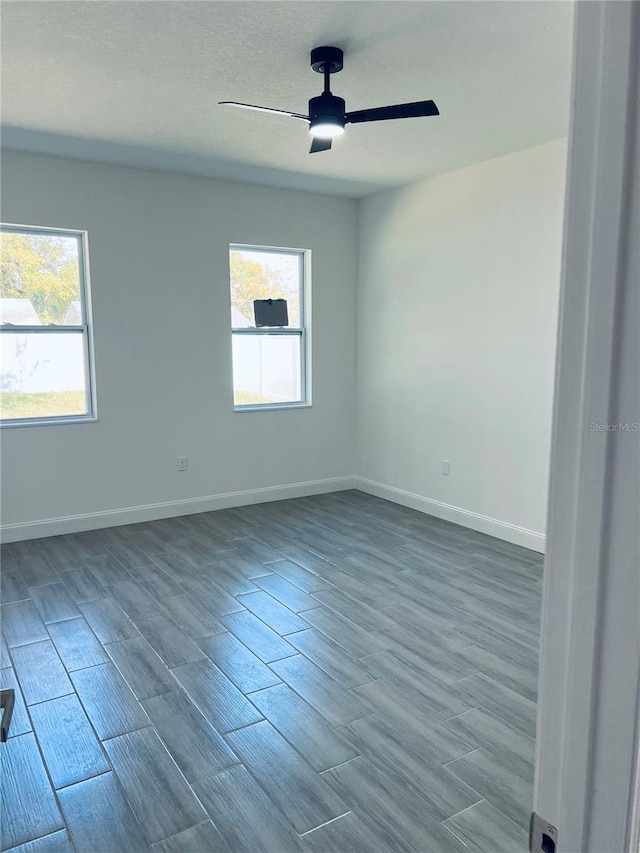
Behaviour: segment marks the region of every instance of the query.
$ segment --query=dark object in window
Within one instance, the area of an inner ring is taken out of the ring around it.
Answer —
[[[289,325],[288,320],[287,301],[284,299],[264,299],[262,300],[254,300],[254,314],[256,327],[285,327]]]

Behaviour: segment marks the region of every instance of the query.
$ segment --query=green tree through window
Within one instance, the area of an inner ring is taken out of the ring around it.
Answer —
[[[0,236],[0,297],[7,298],[27,299],[31,302],[42,324],[62,324],[72,302],[80,299],[80,279],[78,263],[77,241],[72,238],[47,235],[2,232]]]

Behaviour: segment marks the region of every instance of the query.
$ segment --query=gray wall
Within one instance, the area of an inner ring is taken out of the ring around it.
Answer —
[[[339,477],[352,472],[354,451],[354,351],[357,221],[357,202],[347,199],[10,152],[4,152],[2,163],[2,218],[4,222],[89,230],[99,422],[95,423],[3,429],[2,435],[2,523],[8,525],[125,508]],[[230,242],[312,249],[313,408],[292,411],[234,413],[232,397],[228,248]],[[188,455],[189,471],[177,472],[177,455]]]
[[[360,212],[357,367],[359,474],[369,482],[366,487],[378,494],[541,550],[544,540],[565,179],[566,141],[558,140],[365,199]],[[442,459],[450,460],[450,476],[441,475]]]

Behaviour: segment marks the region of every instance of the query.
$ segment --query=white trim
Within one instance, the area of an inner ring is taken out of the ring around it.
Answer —
[[[0,332],[7,334],[37,334],[41,333],[68,334],[76,333],[82,334],[85,383],[85,397],[87,412],[81,415],[56,416],[15,419],[0,419],[0,429],[30,426],[41,426],[93,422],[98,420],[92,307],[89,256],[88,231],[84,229],[71,229],[52,227],[22,225],[0,222],[0,232],[31,234],[49,234],[72,237],[78,239],[78,267],[80,279],[79,288],[83,324],[76,326],[50,324],[37,326],[14,324],[4,324],[0,326]]]
[[[361,477],[354,477],[354,487],[362,491],[416,510],[533,550],[544,554],[545,546],[545,538],[544,534],[459,507]]]
[[[354,488],[354,480],[350,476],[318,480],[232,492],[180,500],[107,510],[97,512],[5,525],[0,528],[2,542],[11,542],[90,530],[205,512],[241,506],[308,496],[346,490]]]
[[[534,811],[557,828],[561,853],[628,853],[633,826],[634,776],[634,744],[637,740],[640,644],[637,621],[640,608],[638,513],[638,477],[640,450],[638,439],[622,431],[591,432],[591,422],[615,424],[640,420],[640,387],[637,382],[638,344],[640,337],[640,253],[637,238],[640,228],[640,3],[599,1],[575,3],[574,76],[554,410],[542,618]]]

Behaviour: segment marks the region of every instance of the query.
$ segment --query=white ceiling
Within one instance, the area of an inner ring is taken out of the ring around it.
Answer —
[[[571,51],[572,2],[561,1],[410,0],[256,0],[181,0],[47,2],[4,0],[2,11],[2,145],[14,148],[359,197],[563,136],[568,128]],[[349,126],[330,152],[308,155],[309,135],[302,121],[218,106],[218,100],[230,99],[306,113],[308,99],[322,91],[322,78],[309,69],[309,49],[320,44],[334,44],[345,50],[345,69],[332,79],[332,90],[346,99],[348,110],[433,98],[442,112],[438,117]]]

